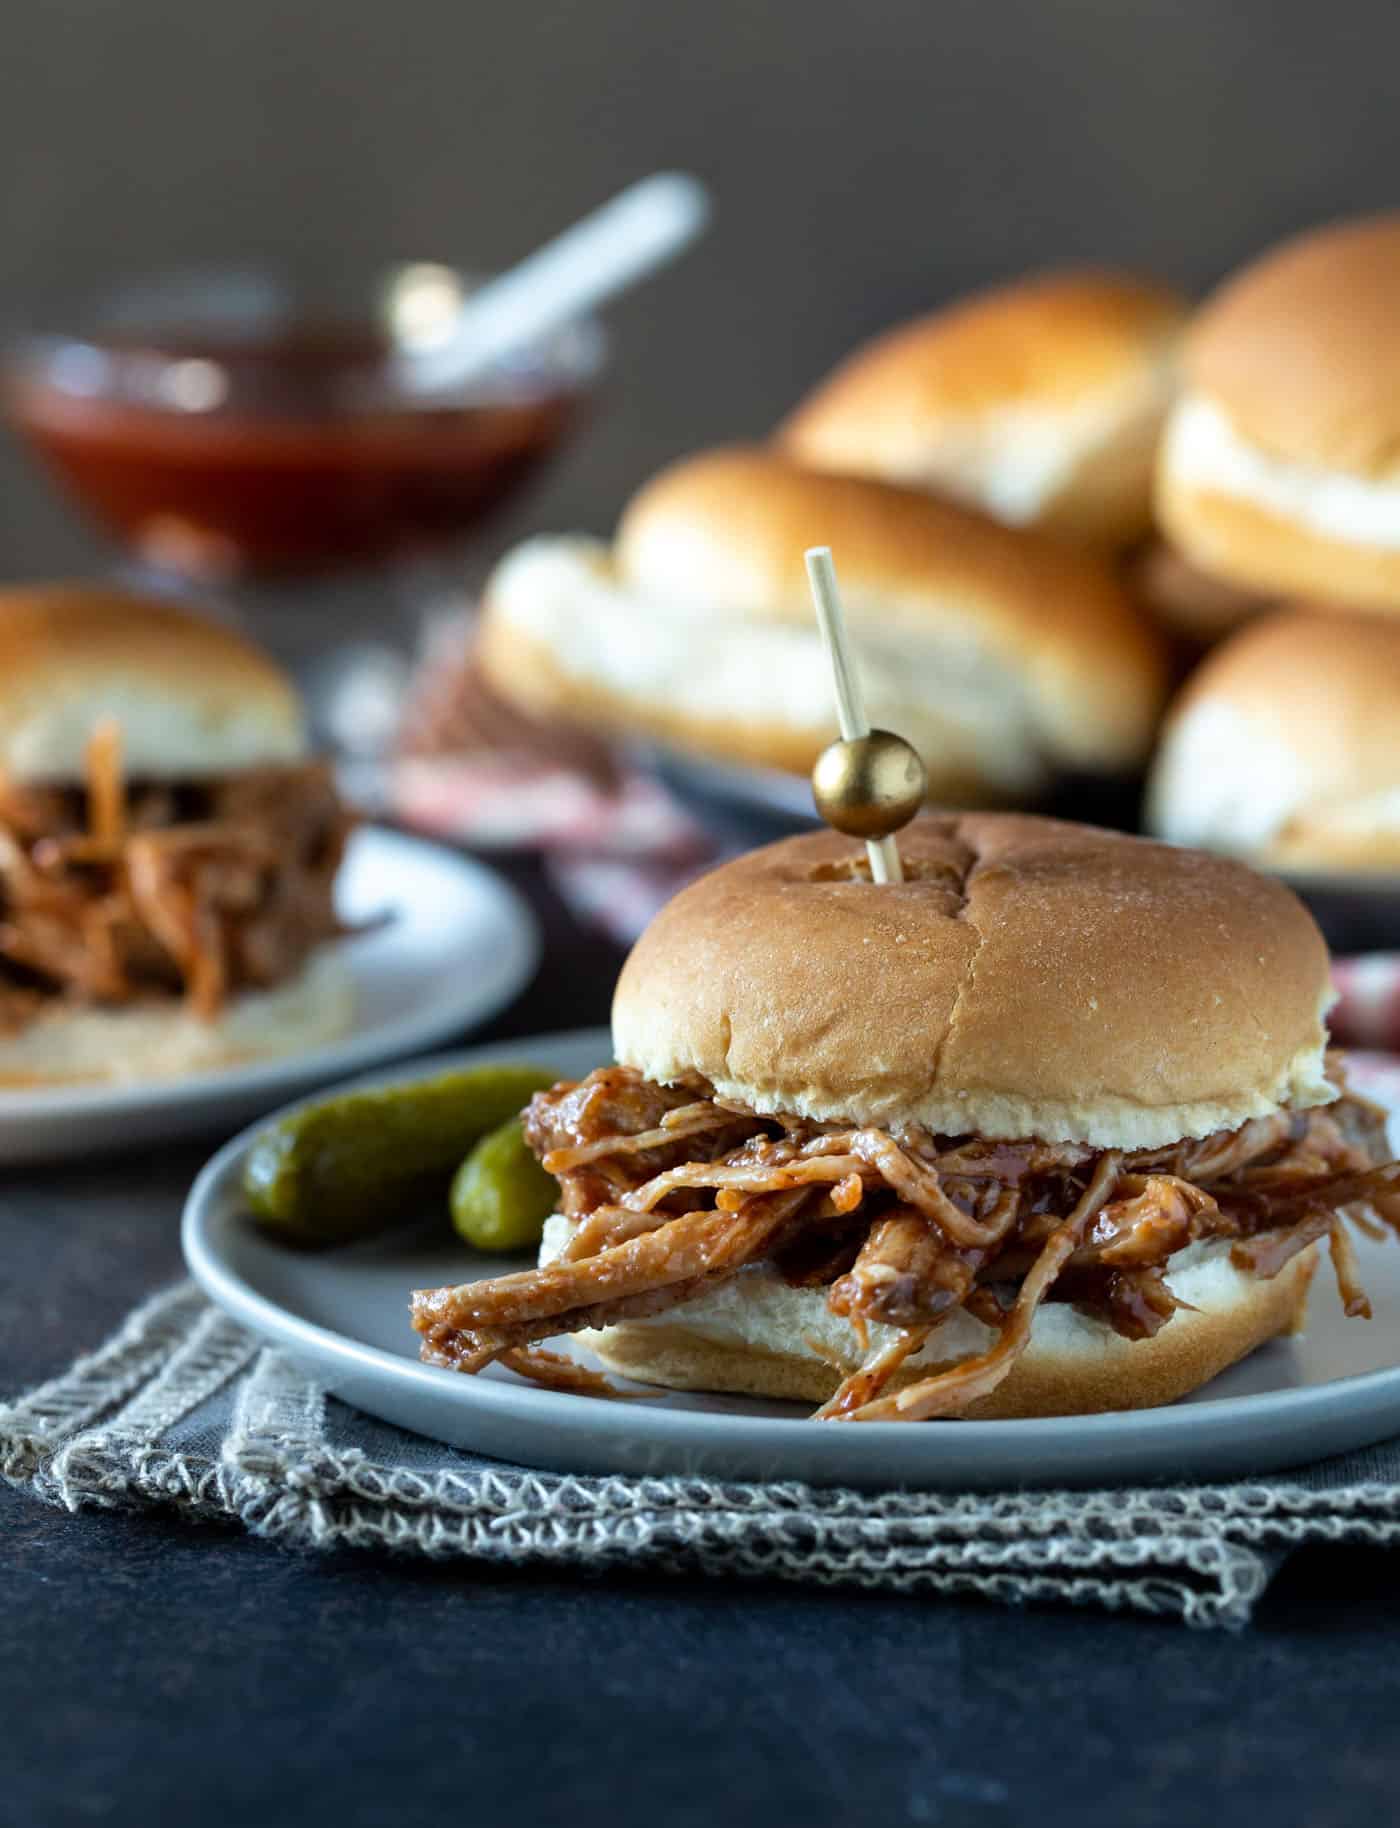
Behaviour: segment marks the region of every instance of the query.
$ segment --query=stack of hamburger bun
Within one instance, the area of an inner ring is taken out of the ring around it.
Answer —
[[[702,757],[802,774],[834,733],[829,684],[800,562],[807,544],[833,547],[874,721],[904,732],[925,756],[932,800],[960,806],[1037,804],[1065,777],[1138,772],[1161,737],[1148,800],[1149,823],[1165,837],[1214,845],[1297,871],[1395,869],[1400,830],[1400,745],[1385,738],[1400,695],[1400,573],[1400,213],[1322,228],[1266,253],[1226,281],[1198,311],[1158,282],[1097,267],[1045,272],[995,287],[888,331],[852,353],[794,407],[766,445],[703,452],[662,472],[627,505],[613,539],[538,537],[510,554],[489,582],[479,658],[493,689],[535,718],[567,719],[608,735],[642,736]],[[1170,660],[1208,655],[1161,721]]]
[[[1170,839],[1214,847],[1304,875],[1371,875],[1400,869],[1400,504],[1400,213],[1329,225],[1268,252],[1227,281],[1196,315],[1185,344],[1182,389],[1168,417],[1158,464],[1156,510],[1166,536],[1195,569],[1229,590],[1273,606],[1212,651],[1169,709],[1149,790],[1148,822]]]
[[[925,757],[933,799],[963,805],[1033,803],[1062,775],[1133,773],[1148,756],[1166,687],[1162,642],[1118,576],[1117,553],[1141,539],[1150,513],[1151,473],[1186,306],[1171,292],[1124,275],[1090,271],[1047,275],[996,290],[890,333],[854,355],[793,412],[768,445],[707,451],[663,471],[626,506],[612,544],[577,537],[534,539],[508,556],[488,585],[480,658],[495,690],[527,712],[654,740],[706,758],[803,773],[835,733],[830,687],[801,564],[805,545],[833,546],[874,721],[905,733]]]

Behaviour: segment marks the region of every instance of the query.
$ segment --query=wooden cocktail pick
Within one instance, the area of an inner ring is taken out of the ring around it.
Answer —
[[[831,551],[827,546],[808,549],[805,560],[817,616],[832,669],[841,738],[824,749],[812,771],[813,794],[818,812],[834,829],[865,840],[874,882],[901,883],[905,877],[893,834],[914,819],[924,802],[928,780],[921,758],[908,742],[890,731],[871,729],[850,651]]]

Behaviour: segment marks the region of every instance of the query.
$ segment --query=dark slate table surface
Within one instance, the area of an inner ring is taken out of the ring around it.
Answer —
[[[247,1826],[330,1821],[353,1828],[423,1819],[600,1824],[1012,1823],[1035,1819],[1093,1824],[1336,1824],[1394,1820],[1400,1808],[1400,1562],[1352,1550],[1305,1552],[1285,1569],[1246,1635],[1193,1634],[1176,1625],[1049,1608],[1030,1611],[692,1580],[504,1576],[349,1554],[318,1558],[151,1516],[57,1514],[0,1488],[0,1819],[10,1828],[163,1822]],[[5,1273],[0,1293],[0,1390],[10,1392],[52,1373],[107,1332],[142,1294],[178,1272],[177,1212],[204,1146],[7,1174],[0,1198]],[[514,873],[547,922],[548,960],[538,983],[488,1032],[499,1036],[604,1020],[618,953],[574,925],[526,865]]]

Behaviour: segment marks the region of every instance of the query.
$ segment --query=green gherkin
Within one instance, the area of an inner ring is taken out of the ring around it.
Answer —
[[[533,1093],[552,1084],[556,1075],[531,1065],[498,1065],[458,1069],[415,1084],[342,1093],[303,1108],[265,1129],[254,1141],[245,1164],[242,1188],[254,1219],[287,1242],[310,1246],[346,1243],[420,1215],[426,1201],[443,1198],[455,1171],[480,1137],[515,1119]]]
[[[541,1167],[525,1142],[519,1118],[512,1118],[478,1141],[454,1178],[450,1199],[453,1226],[469,1244],[483,1251],[523,1250],[539,1244],[546,1218],[556,1209],[558,1183]]]

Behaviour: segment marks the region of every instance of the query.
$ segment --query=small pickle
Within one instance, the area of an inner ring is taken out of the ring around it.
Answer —
[[[243,1190],[254,1219],[287,1242],[311,1246],[347,1243],[418,1215],[426,1202],[442,1198],[459,1163],[478,1138],[517,1117],[533,1093],[550,1085],[556,1076],[535,1066],[509,1064],[458,1069],[415,1084],[340,1094],[306,1107],[267,1127],[254,1141],[244,1167]]]
[[[545,1221],[555,1209],[558,1197],[558,1183],[542,1168],[526,1144],[518,1117],[514,1117],[480,1139],[462,1164],[452,1184],[450,1202],[453,1225],[463,1239],[477,1249],[491,1252],[521,1250],[539,1245]]]

